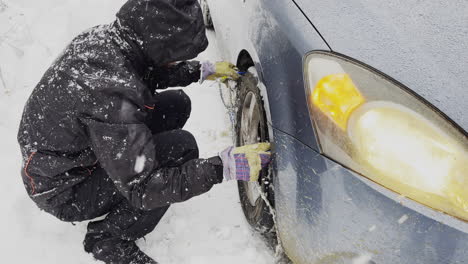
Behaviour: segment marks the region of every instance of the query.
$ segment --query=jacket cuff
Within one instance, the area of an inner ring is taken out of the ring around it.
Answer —
[[[216,156],[209,159],[208,158],[208,162],[212,164],[214,168],[215,172],[215,176],[212,178],[215,180],[215,184],[217,184],[223,182],[224,178],[223,173],[224,170],[223,163],[220,157]]]

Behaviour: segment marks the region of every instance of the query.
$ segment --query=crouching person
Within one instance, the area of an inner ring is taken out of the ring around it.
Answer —
[[[200,160],[197,144],[193,136],[183,128],[191,112],[190,98],[181,90],[156,92],[167,87],[186,86],[196,81],[218,77],[238,79],[235,67],[227,63],[212,64],[186,60],[194,58],[208,46],[200,8],[197,0],[130,0],[121,8],[114,23],[94,28],[76,37],[46,73],[31,95],[25,107],[18,135],[24,161],[22,173],[24,184],[29,195],[40,208],[61,220],[71,222],[91,220],[104,215],[104,220],[89,222],[83,248],[97,259],[109,263],[157,263],[136,246],[135,241],[153,230],[171,204],[185,201],[210,190],[214,185],[230,179],[257,180],[259,170],[268,164],[270,157],[268,144],[226,149],[218,156]]]

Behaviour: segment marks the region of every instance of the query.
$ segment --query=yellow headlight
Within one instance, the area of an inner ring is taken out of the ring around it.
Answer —
[[[322,52],[316,52],[308,56],[306,60],[307,83],[311,115],[313,119],[323,153],[345,166],[390,189],[414,200],[433,208],[468,221],[468,139],[454,126],[447,119],[400,85],[377,72],[350,59]]]
[[[347,123],[350,115],[355,109],[365,101],[348,74],[332,74],[322,78],[317,84],[312,95],[312,100],[315,105],[338,125],[341,129],[346,130]]]
[[[357,150],[355,159],[360,160],[362,165],[369,171],[370,178],[392,189],[421,202],[464,218],[468,217],[468,211],[464,209],[468,206],[468,197],[466,193],[468,186],[467,177],[462,175],[463,171],[467,171],[468,158],[466,153],[461,149],[457,143],[428,120],[411,110],[396,104],[385,102],[372,102],[362,106],[354,112],[349,123],[349,138],[353,143],[353,147]],[[452,210],[455,206],[458,210]]]

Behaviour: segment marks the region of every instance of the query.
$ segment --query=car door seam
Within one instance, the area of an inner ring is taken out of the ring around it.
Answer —
[[[271,121],[270,123],[269,121],[268,124],[274,130],[276,130],[289,136],[292,138],[305,146],[318,154],[322,155],[321,154],[321,152],[313,148],[301,140],[289,133],[272,125]]]
[[[332,52],[333,50],[327,41],[314,24],[311,20],[302,9],[297,3],[296,0],[292,0],[292,1],[304,16],[309,22],[318,34],[328,47]]]

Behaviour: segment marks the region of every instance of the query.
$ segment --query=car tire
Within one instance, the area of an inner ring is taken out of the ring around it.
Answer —
[[[237,81],[238,101],[236,124],[236,145],[239,146],[261,142],[269,142],[269,132],[262,97],[258,85],[258,79],[255,73],[254,68],[250,68],[248,72]],[[253,228],[261,233],[266,238],[268,243],[274,247],[277,243],[276,238],[275,225],[272,210],[274,207],[274,194],[269,171],[263,170],[258,183],[238,182],[238,187],[241,203],[246,219]],[[262,197],[266,197],[268,204]]]
[[[204,23],[206,28],[211,29],[213,29],[214,28],[211,16],[210,10],[208,5],[207,0],[200,0],[200,4],[202,9]]]

